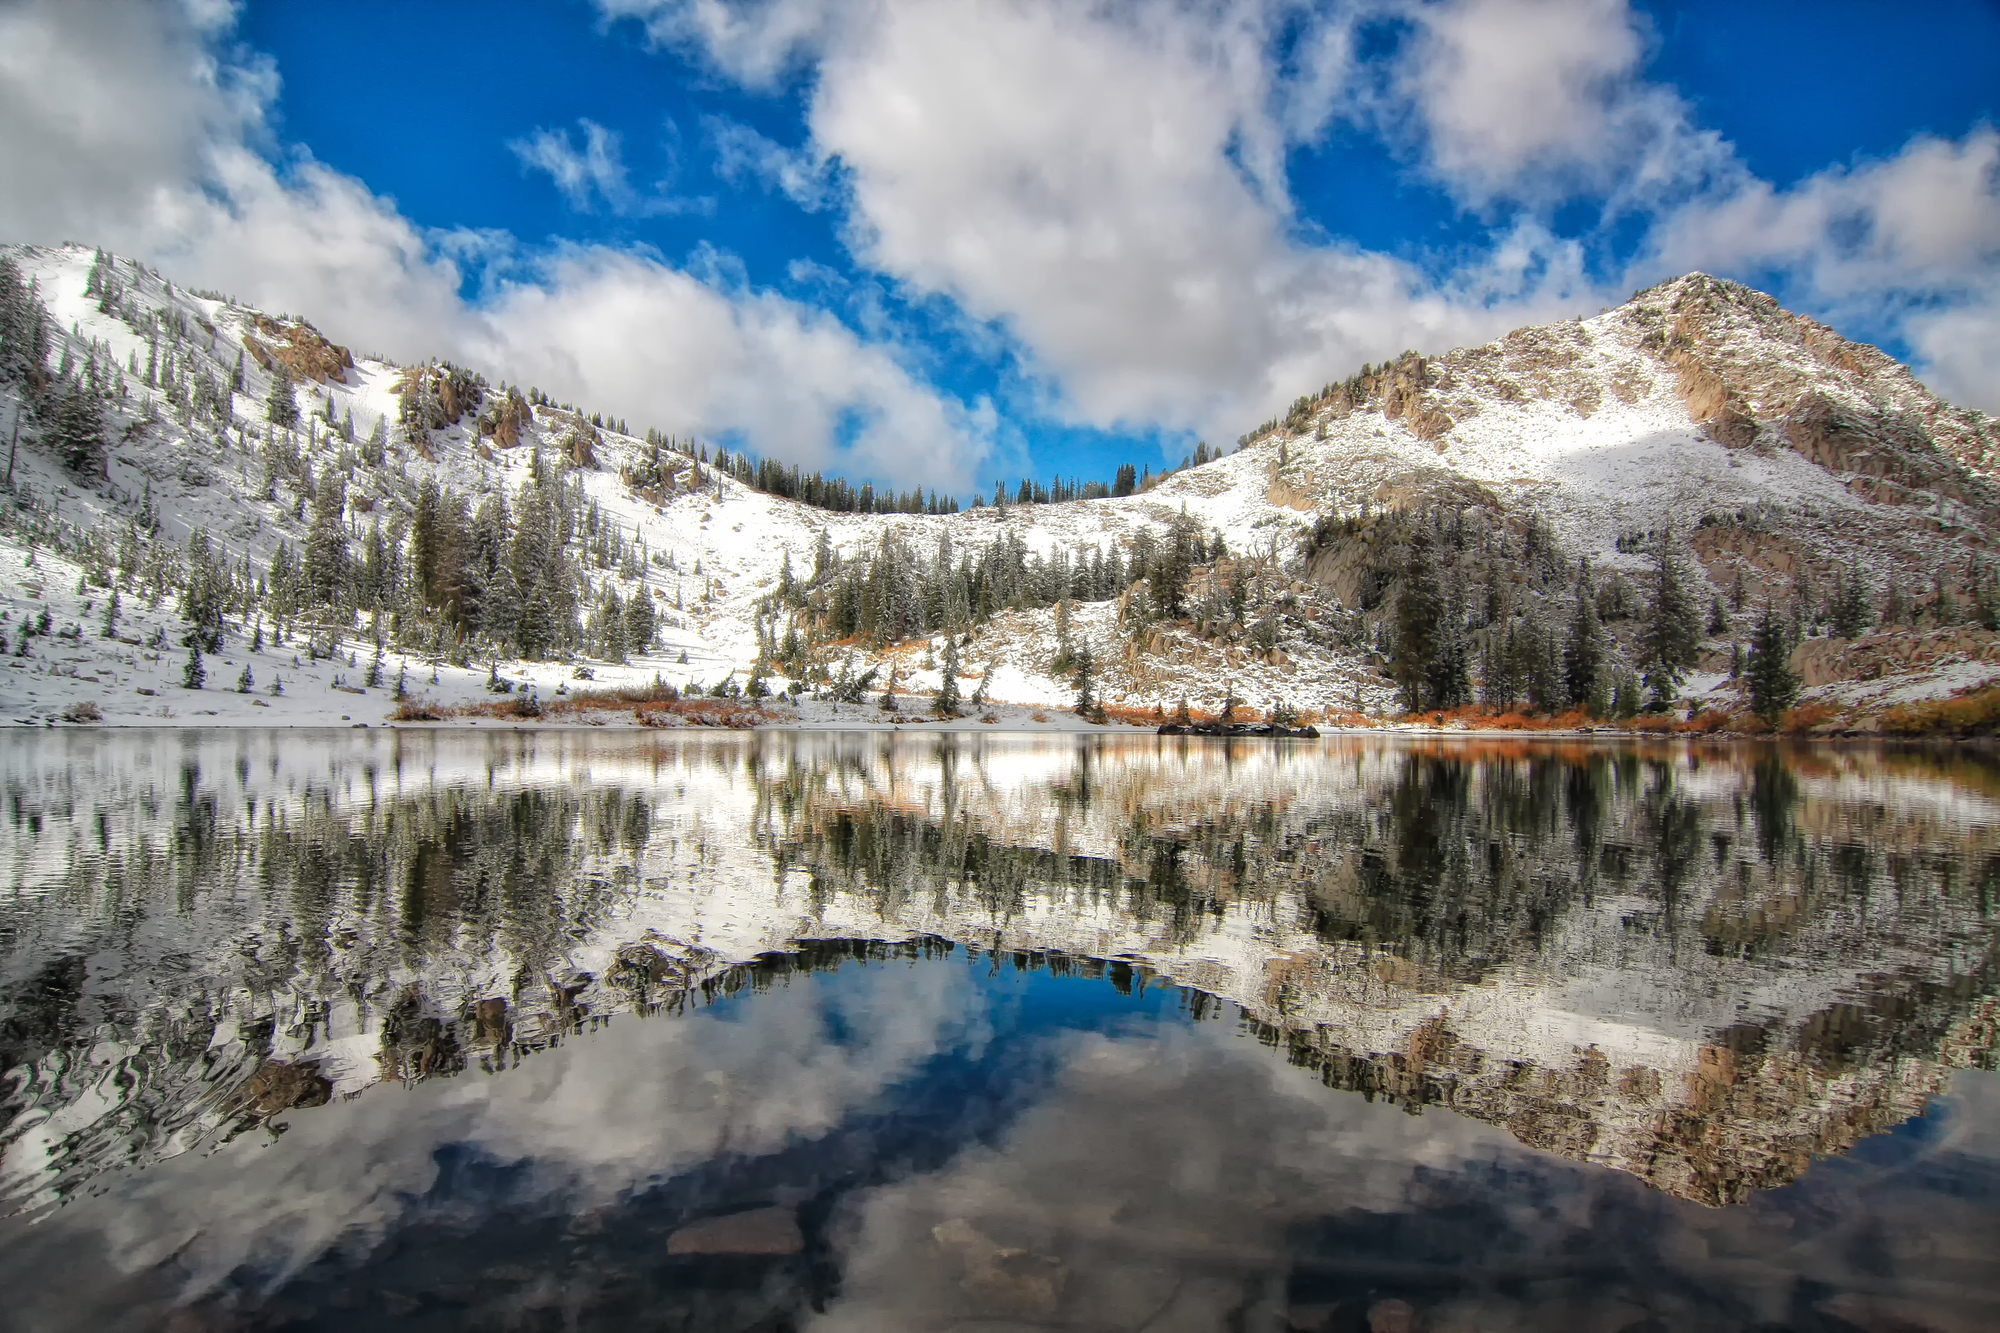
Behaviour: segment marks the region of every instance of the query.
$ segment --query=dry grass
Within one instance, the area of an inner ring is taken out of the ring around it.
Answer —
[[[604,724],[607,715],[628,712],[637,726],[658,728],[701,727],[747,729],[776,718],[757,701],[697,696],[682,698],[672,686],[644,686],[583,691],[536,699],[520,696],[464,705],[448,710],[430,709],[430,716],[409,720],[442,720],[446,716]]]
[[[1895,735],[1929,735],[1974,736],[1990,735],[2000,730],[2000,686],[1974,689],[1947,699],[1919,702],[1894,706],[1883,714],[1880,725],[1883,733]]]
[[[1802,705],[1789,711],[1782,720],[1781,729],[1784,733],[1793,735],[1805,733],[1816,727],[1840,718],[1843,711],[1834,705],[1816,702]]]

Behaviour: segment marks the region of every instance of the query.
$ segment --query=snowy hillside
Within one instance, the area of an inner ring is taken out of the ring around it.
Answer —
[[[908,717],[939,693],[948,664],[974,718],[1073,704],[1081,672],[1098,700],[1138,711],[1288,706],[1319,716],[1396,713],[1412,700],[1629,710],[1647,662],[1647,597],[1663,548],[1686,563],[1684,597],[1697,619],[1665,691],[1683,707],[1742,706],[1729,670],[1762,607],[1787,620],[1811,697],[1868,710],[2000,679],[1988,554],[2000,512],[2000,425],[1938,401],[1897,364],[1735,285],[1692,274],[1593,320],[1518,331],[1491,345],[1371,368],[1301,402],[1230,455],[1168,475],[1135,495],[1051,504],[982,504],[961,512],[835,512],[753,489],[750,467],[444,363],[402,368],[334,345],[303,319],[252,311],[84,247],[7,249],[22,286],[0,314],[0,421],[12,439],[0,585],[0,716],[31,723],[95,711],[106,721],[380,722],[402,694],[436,715],[492,699],[496,679],[548,699],[587,689],[804,695],[785,718],[832,721],[836,695],[852,720],[892,684]],[[1565,626],[1585,599],[1601,619],[1602,662],[1572,699],[1548,693]],[[1395,610],[1419,560],[1441,613],[1428,694],[1411,695],[1414,644]],[[199,693],[187,688],[191,635],[207,676]]]

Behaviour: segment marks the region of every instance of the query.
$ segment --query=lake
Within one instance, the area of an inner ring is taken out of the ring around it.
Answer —
[[[1020,1330],[1603,1330],[1982,1330],[2000,1327],[2000,952],[2000,763],[1979,753],[1830,747],[1348,738],[1295,742],[1096,736],[67,730],[0,735],[0,1326],[25,1329]]]

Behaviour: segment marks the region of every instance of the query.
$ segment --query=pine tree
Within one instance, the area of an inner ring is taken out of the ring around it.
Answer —
[[[115,638],[117,622],[121,613],[119,590],[113,586],[106,604],[101,637],[107,639]]]
[[[0,256],[0,382],[21,383],[43,368],[47,358],[49,320],[41,303],[28,283],[23,282],[18,265],[11,256]]]
[[[1579,571],[1575,608],[1563,654],[1563,681],[1567,703],[1573,707],[1590,708],[1598,697],[1604,658],[1602,635],[1587,567]]]
[[[266,420],[274,425],[289,428],[297,424],[299,415],[291,372],[283,362],[274,360],[271,383],[266,399]]]
[[[1885,594],[1881,619],[1884,625],[1899,625],[1907,622],[1910,614],[1909,599],[1898,574],[1892,573]]]
[[[961,661],[955,636],[947,632],[944,641],[944,647],[940,663],[940,683],[937,695],[938,713],[944,717],[956,717],[959,711],[960,693],[958,679],[961,666]]]
[[[1406,711],[1417,712],[1438,705],[1436,682],[1447,609],[1435,567],[1432,544],[1426,530],[1420,525],[1412,536],[1404,564],[1396,611],[1396,648],[1391,671],[1404,694]]]
[[[247,662],[238,678],[235,689],[238,694],[247,694],[251,692],[254,686],[254,680],[251,666]]]
[[[1077,715],[1088,720],[1097,720],[1098,706],[1094,692],[1094,660],[1089,648],[1083,647],[1074,651],[1076,700],[1075,711]]]
[[[56,392],[47,408],[49,426],[44,438],[47,444],[69,470],[82,474],[100,473],[103,467],[102,458],[106,443],[101,401],[87,383],[69,382]]]
[[[1747,673],[1753,713],[1774,727],[1797,700],[1800,688],[1799,679],[1789,666],[1791,643],[1784,626],[1767,604],[1753,636],[1747,666]]]
[[[202,690],[206,677],[206,673],[199,644],[190,643],[188,658],[184,667],[183,687],[192,690]]]
[[[624,635],[626,652],[644,655],[651,651],[657,628],[656,617],[652,604],[652,595],[642,581],[624,610]]]
[[[1697,606],[1686,585],[1686,576],[1669,530],[1662,533],[1653,553],[1654,569],[1641,642],[1646,685],[1654,705],[1663,707],[1674,702],[1682,679],[1696,660],[1701,634],[1701,621]]]
[[[1489,707],[1505,712],[1512,709],[1522,694],[1521,657],[1518,628],[1510,623],[1503,638],[1496,629],[1487,633],[1482,656],[1481,679],[1481,701]]]
[[[322,472],[316,488],[304,555],[304,577],[307,590],[314,601],[322,605],[335,606],[346,604],[351,567],[346,530],[343,520],[345,505],[345,482],[330,462]]]
[[[1854,639],[1866,633],[1871,626],[1872,616],[1871,598],[1864,579],[1858,573],[1849,571],[1838,581],[1831,611],[1831,627],[1836,636],[1845,639]]]

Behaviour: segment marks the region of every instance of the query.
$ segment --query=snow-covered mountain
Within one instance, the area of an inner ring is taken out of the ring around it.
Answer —
[[[1662,549],[1683,559],[1696,642],[1679,668],[1682,696],[1700,706],[1741,707],[1728,667],[1762,607],[1774,607],[1800,641],[1792,661],[1838,725],[1863,725],[1887,703],[1938,696],[2000,680],[2000,597],[1989,561],[2000,523],[2000,422],[1940,401],[1899,364],[1741,286],[1694,273],[1593,319],[1523,329],[1487,346],[1398,359],[1329,385],[1216,460],[1170,473],[1136,494],[1059,503],[984,503],[961,512],[835,512],[758,489],[756,468],[591,413],[446,363],[402,367],[340,348],[304,319],[258,312],[85,247],[4,250],[47,319],[41,347],[0,364],[0,427],[9,431],[12,498],[0,523],[7,666],[0,669],[0,716],[37,723],[90,703],[108,721],[380,720],[397,685],[445,705],[479,699],[494,674],[555,693],[588,669],[595,686],[762,684],[873,698],[892,680],[904,696],[934,695],[953,660],[962,694],[1032,707],[1070,704],[1086,653],[1099,699],[1138,710],[1289,705],[1322,714],[1396,712],[1396,593],[1417,558],[1433,568],[1462,698],[1490,685],[1497,653],[1533,701],[1534,652],[1552,655],[1583,590],[1604,621],[1603,697],[1617,699],[1643,663],[1649,581]],[[183,689],[190,615],[207,625],[206,688]]]

